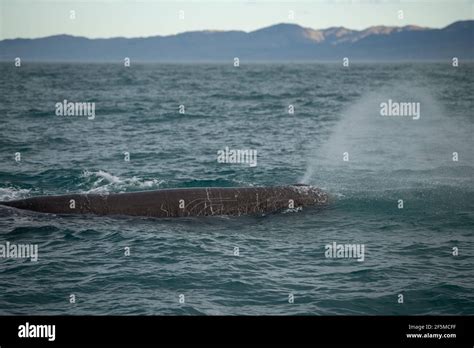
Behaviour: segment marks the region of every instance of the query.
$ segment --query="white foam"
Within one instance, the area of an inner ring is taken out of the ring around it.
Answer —
[[[21,199],[26,198],[31,191],[31,189],[27,189],[7,188],[0,188],[0,201],[7,201]]]
[[[164,182],[164,180],[154,179],[147,180],[134,176],[131,178],[122,178],[102,170],[96,171],[87,171],[86,169],[80,177],[93,180],[91,188],[82,192],[89,193],[107,194],[110,192],[123,192],[129,189],[140,189],[159,188]]]

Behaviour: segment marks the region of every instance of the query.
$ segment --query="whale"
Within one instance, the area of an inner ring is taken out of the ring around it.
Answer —
[[[300,210],[305,207],[326,205],[328,201],[328,195],[321,189],[308,185],[296,184],[297,185],[261,187],[210,187],[176,188],[134,192],[101,194],[83,193],[59,195],[39,196],[24,199],[0,202],[1,205],[15,208],[43,213],[64,214],[117,215],[164,218],[202,216],[219,216],[264,215],[284,211]]]

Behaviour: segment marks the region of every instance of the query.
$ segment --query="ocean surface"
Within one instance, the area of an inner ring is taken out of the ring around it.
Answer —
[[[330,193],[331,201],[328,207],[261,216],[167,219],[49,215],[0,207],[0,243],[38,244],[39,261],[0,257],[0,314],[235,315],[369,315],[474,314],[474,64],[461,62],[457,69],[447,63],[353,64],[347,69],[338,64],[245,64],[237,68],[230,64],[134,64],[128,69],[119,64],[23,64],[17,69],[10,63],[0,63],[0,200],[76,192],[105,194],[175,187],[284,185],[302,182],[320,187]],[[227,146],[232,149],[255,149],[258,153],[258,165],[217,163],[217,152]],[[380,116],[380,104],[389,101],[420,103],[420,118]],[[95,118],[55,115],[55,104],[64,100],[75,102],[95,102]],[[364,245],[364,262],[353,258],[326,258],[326,245],[334,243]],[[179,114],[179,105],[184,105],[185,114]],[[124,151],[130,153],[130,161],[125,161]],[[294,106],[294,115],[288,112],[290,104]]]

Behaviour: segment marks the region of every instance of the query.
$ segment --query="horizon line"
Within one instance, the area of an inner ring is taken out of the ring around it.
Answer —
[[[280,22],[250,31],[238,30],[228,30],[208,29],[184,31],[174,34],[165,35],[155,34],[157,35],[126,37],[124,36],[96,37],[78,36],[65,33],[48,35],[49,36],[33,37],[20,37],[0,39],[0,42],[11,40],[33,40],[42,39],[60,36],[65,36],[77,38],[82,38],[90,40],[126,39],[144,39],[160,37],[171,37],[189,33],[207,33],[205,32],[213,33],[236,32],[250,34],[262,30],[281,25],[285,25],[317,31],[323,31],[331,29],[344,29],[356,32],[362,32],[372,28],[376,28],[380,27],[387,28],[398,28],[415,27],[424,30],[442,30],[456,23],[463,22],[474,22],[474,19],[468,19],[466,20],[458,20],[446,25],[442,27],[425,27],[414,24],[408,24],[401,26],[389,26],[381,24],[367,27],[363,29],[352,29],[342,26],[334,26],[316,29],[310,27],[306,27],[296,23]]]

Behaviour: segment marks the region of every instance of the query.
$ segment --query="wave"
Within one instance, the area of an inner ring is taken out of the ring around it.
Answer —
[[[89,186],[89,188],[81,191],[84,193],[92,193],[107,194],[111,192],[122,192],[147,189],[156,188],[160,188],[165,181],[155,178],[146,180],[135,176],[131,178],[122,178],[102,170],[96,171],[91,171],[85,170],[80,177],[86,181],[80,185],[83,186]]]
[[[31,190],[32,189],[23,189],[12,187],[7,187],[5,188],[0,188],[0,201],[7,201],[21,199],[25,198],[30,194]]]

